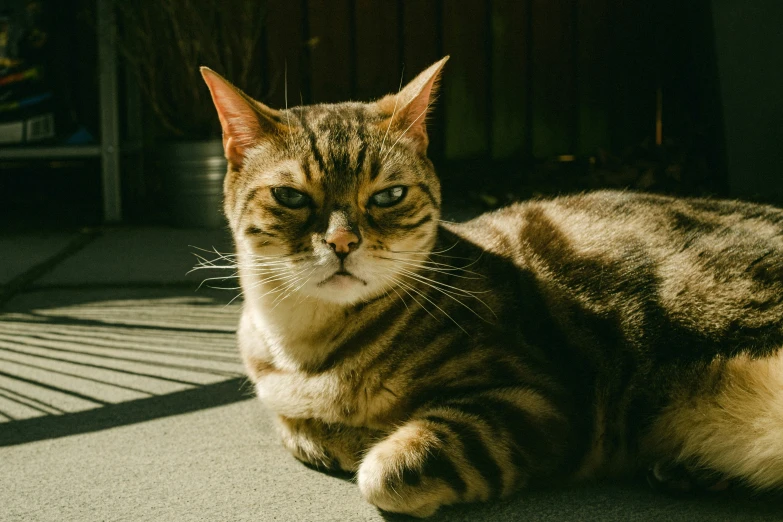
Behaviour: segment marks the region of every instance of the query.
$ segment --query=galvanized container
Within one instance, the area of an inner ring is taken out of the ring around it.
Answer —
[[[222,211],[223,191],[223,181],[227,168],[221,140],[211,140],[174,143],[167,144],[161,148],[158,157],[158,168],[165,181],[172,222],[175,226],[191,228],[219,228],[225,226],[226,222]]]

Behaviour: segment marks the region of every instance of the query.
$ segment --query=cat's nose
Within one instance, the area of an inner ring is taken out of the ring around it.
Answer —
[[[344,227],[338,227],[328,233],[324,240],[334,251],[338,258],[343,259],[352,251],[358,247],[360,242],[360,237],[349,229]]]

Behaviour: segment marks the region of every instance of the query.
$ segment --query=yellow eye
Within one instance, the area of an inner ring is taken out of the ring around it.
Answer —
[[[290,187],[275,187],[271,189],[273,197],[282,205],[288,208],[297,209],[304,207],[310,202],[309,196]]]
[[[390,207],[400,202],[405,196],[407,192],[407,187],[403,186],[395,186],[375,193],[370,199],[371,204],[380,207]]]

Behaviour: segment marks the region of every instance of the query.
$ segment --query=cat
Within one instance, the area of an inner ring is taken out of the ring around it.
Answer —
[[[236,261],[244,297],[237,345],[259,398],[274,412],[282,443],[296,458],[318,469],[353,472],[363,498],[383,510],[427,518],[445,505],[506,497],[528,486],[624,476],[649,470],[651,484],[720,489],[735,481],[763,491],[783,487],[783,210],[757,204],[707,199],[684,199],[624,191],[601,191],[519,203],[461,224],[440,221],[440,184],[428,155],[426,119],[447,57],[429,67],[398,92],[371,103],[352,102],[272,109],[254,100],[209,69],[202,69],[220,120],[227,163],[224,209],[236,244]]]

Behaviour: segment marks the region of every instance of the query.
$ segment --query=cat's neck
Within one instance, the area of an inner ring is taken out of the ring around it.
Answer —
[[[269,285],[263,284],[245,290],[245,313],[250,315],[256,329],[263,338],[276,359],[286,360],[293,366],[305,365],[321,357],[324,349],[323,340],[334,337],[344,321],[345,307],[308,297],[303,297],[295,294],[282,299]]]

